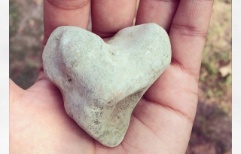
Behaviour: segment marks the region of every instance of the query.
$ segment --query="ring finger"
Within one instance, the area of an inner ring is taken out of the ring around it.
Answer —
[[[168,31],[174,15],[176,11],[179,1],[180,0],[140,0],[140,2],[137,14],[136,20],[136,24],[150,23],[151,22],[156,23],[161,26]]]

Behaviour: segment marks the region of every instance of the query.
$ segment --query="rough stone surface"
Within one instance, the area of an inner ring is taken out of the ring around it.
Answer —
[[[104,145],[111,147],[117,146],[123,139],[128,128],[132,111],[144,93],[169,65],[171,60],[171,48],[168,35],[162,28],[155,24],[145,24],[126,28],[120,31],[106,43],[98,36],[90,32],[80,28],[67,26],[57,28],[51,35],[45,47],[43,54],[43,58],[44,70],[48,77],[60,90],[63,96],[65,109],[68,115],[75,120],[77,124],[91,136]]]

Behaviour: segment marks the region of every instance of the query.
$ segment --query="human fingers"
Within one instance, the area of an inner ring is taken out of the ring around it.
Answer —
[[[181,0],[171,26],[169,34],[172,47],[172,61],[171,65],[157,81],[149,88],[144,97],[154,102],[159,102],[162,106],[166,106],[180,112],[188,117],[192,121],[195,115],[196,110],[196,106],[198,94],[198,82],[203,46],[204,48],[205,38],[208,30],[209,22],[211,15],[213,0]],[[172,98],[172,95],[177,96]],[[178,101],[175,99],[178,98]],[[185,105],[182,103],[185,102]]]
[[[124,28],[132,25],[136,10],[136,0],[120,0],[116,1],[110,0],[92,0],[91,8],[92,20],[92,31],[98,35],[104,38],[112,37],[115,33]]]
[[[180,67],[181,69],[198,78],[199,74],[203,48],[204,46],[212,10],[213,0],[181,0],[174,18],[171,27],[169,34],[172,46],[172,64]]]
[[[175,12],[178,4],[179,2],[179,0],[140,0],[140,2],[137,14],[136,20],[136,24],[140,24],[153,22],[156,23],[161,26],[168,31],[170,25]]]
[[[195,118],[196,106],[198,94],[198,83],[199,73],[202,55],[202,51],[204,46],[209,24],[209,22],[211,15],[213,0],[181,0],[171,26],[169,34],[172,47],[172,61],[171,66],[155,83],[148,91],[145,95],[147,99],[157,102],[161,102],[162,106],[167,106],[181,113],[187,117],[191,122]],[[169,96],[172,94],[176,96],[176,97]],[[175,99],[178,98],[178,101]]]
[[[44,0],[44,39],[43,44],[46,44],[48,38],[54,29],[60,26],[76,26],[84,28],[87,28],[89,16],[90,6],[90,0]]]

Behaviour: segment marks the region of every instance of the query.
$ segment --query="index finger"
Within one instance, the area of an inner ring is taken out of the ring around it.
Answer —
[[[44,39],[43,44],[45,45],[49,37],[53,30],[60,26],[76,26],[87,29],[88,23],[88,22],[90,10],[90,0],[44,0]]]

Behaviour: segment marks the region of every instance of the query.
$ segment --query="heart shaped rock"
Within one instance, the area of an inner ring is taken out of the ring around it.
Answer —
[[[171,60],[171,48],[169,38],[165,30],[156,24],[150,23],[126,28],[121,30],[106,43],[98,36],[90,32],[80,28],[67,26],[57,28],[51,35],[45,47],[43,54],[43,58],[44,70],[48,77],[60,90],[63,96],[65,109],[68,115],[75,120],[77,124],[91,136],[104,145],[111,147],[117,146],[123,139],[128,128],[132,111],[144,93],[169,65]]]

